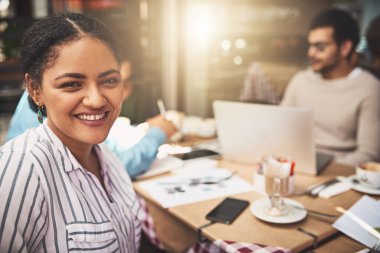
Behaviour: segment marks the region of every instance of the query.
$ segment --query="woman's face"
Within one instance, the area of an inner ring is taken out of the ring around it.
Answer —
[[[123,97],[123,86],[121,80],[118,63],[108,47],[99,40],[90,37],[86,37],[76,41],[59,47],[59,56],[51,67],[45,70],[42,76],[42,85],[39,92],[41,101],[46,107],[47,111],[47,123],[57,136],[68,146],[73,145],[77,146],[83,144],[96,144],[105,140],[112,125],[119,115]]]

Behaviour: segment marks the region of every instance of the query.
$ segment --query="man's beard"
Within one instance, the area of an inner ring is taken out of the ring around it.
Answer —
[[[337,59],[335,59],[334,62],[331,63],[325,66],[319,70],[319,73],[323,76],[327,75],[335,70],[339,63]]]
[[[318,70],[313,70],[318,73],[319,73],[323,76],[327,75],[332,72],[334,71],[339,64],[339,61],[338,52],[334,57],[332,61],[332,62],[327,63],[327,65],[323,66]],[[318,63],[318,60],[312,59],[310,59],[310,62],[314,62],[313,61]]]

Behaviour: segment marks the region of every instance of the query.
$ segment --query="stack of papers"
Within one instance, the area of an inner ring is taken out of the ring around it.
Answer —
[[[345,213],[332,226],[339,230],[348,236],[356,240],[366,246],[370,248],[379,240],[373,235],[366,230]],[[365,222],[374,228],[380,228],[380,202],[366,195],[365,195],[360,199],[348,210],[360,218]]]

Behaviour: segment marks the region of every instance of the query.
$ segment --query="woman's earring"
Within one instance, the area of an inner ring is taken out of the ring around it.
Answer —
[[[36,103],[38,107],[37,115],[39,123],[42,124],[43,122],[43,117],[41,109],[42,109],[42,106],[40,106],[38,100]]]

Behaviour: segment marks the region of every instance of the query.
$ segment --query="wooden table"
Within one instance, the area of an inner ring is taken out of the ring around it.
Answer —
[[[315,216],[309,215],[302,221],[292,224],[280,225],[263,222],[253,216],[248,207],[232,225],[215,224],[202,230],[204,235],[211,240],[219,239],[262,244],[288,248],[295,252],[300,252],[313,247],[315,240],[310,234],[316,235],[318,244],[316,252],[354,252],[365,247],[341,234],[331,226],[334,220],[322,219]],[[135,182],[135,189],[147,202],[149,210],[155,222],[158,235],[163,242],[168,252],[182,252],[194,244],[197,240],[196,228],[208,222],[204,216],[221,201],[224,197],[166,209],[163,208],[157,203],[145,192],[139,186],[138,182]],[[363,195],[353,190],[329,199],[315,198],[308,196],[291,197],[310,209],[327,213],[339,215],[335,210],[336,205],[347,209]],[[319,177],[296,174],[296,192],[316,183],[325,181],[338,175],[347,176],[355,173],[353,168],[332,163]],[[237,175],[253,183],[254,166],[224,161],[220,161],[220,166],[237,172]],[[235,195],[234,197],[247,200],[251,202],[263,197],[254,191]]]

